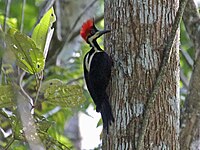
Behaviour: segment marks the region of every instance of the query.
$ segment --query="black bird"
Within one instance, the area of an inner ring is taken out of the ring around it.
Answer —
[[[106,92],[106,89],[108,85],[111,75],[111,73],[112,61],[110,57],[106,52],[101,49],[96,40],[101,36],[106,33],[110,32],[110,30],[99,31],[95,26],[94,23],[93,19],[88,19],[82,26],[80,33],[83,39],[89,44],[91,48],[89,52],[85,55],[84,60],[84,75],[87,87],[92,98],[96,106],[96,111],[101,113],[102,118],[103,122],[103,128],[107,130],[107,134],[109,130],[109,124],[110,126],[113,121],[114,123],[114,119],[109,101],[109,98]]]

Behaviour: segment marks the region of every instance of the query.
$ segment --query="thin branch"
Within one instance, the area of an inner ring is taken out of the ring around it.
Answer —
[[[76,82],[80,80],[83,80],[83,76],[81,76],[79,77],[74,79],[67,82],[66,84],[68,85],[74,83],[72,82]]]
[[[62,37],[61,32],[62,34],[61,25],[62,27],[61,16],[61,11],[60,6],[61,8],[60,3],[60,1],[58,0],[55,2],[55,8],[56,6],[55,12],[56,10],[55,14],[56,12],[56,35],[58,40],[61,41],[62,41]]]
[[[98,0],[93,0],[84,10],[77,18],[73,25],[71,29],[66,35],[67,35],[66,40],[67,42],[69,38],[70,40],[71,35],[77,24],[83,15],[95,4]]]
[[[9,16],[10,9],[11,1],[12,0],[7,0],[5,14],[4,21],[3,30],[6,31],[6,25],[7,19]]]
[[[194,63],[194,61],[191,57],[187,52],[188,51],[184,51],[181,47],[180,51],[181,53],[185,59],[187,63],[190,67],[193,67]]]
[[[24,77],[26,73],[27,72],[23,71],[20,77],[19,82],[20,88],[22,92],[30,101],[31,106],[33,106],[33,101],[31,97],[27,94],[22,85],[23,77]]]
[[[181,0],[179,4],[179,8],[176,15],[174,23],[172,27],[171,33],[166,43],[164,57],[162,62],[160,71],[157,79],[154,85],[155,85],[151,94],[147,102],[146,109],[144,113],[144,117],[141,129],[138,140],[138,143],[137,150],[143,150],[144,144],[144,139],[147,128],[149,121],[149,120],[154,103],[156,99],[157,93],[159,93],[161,83],[162,83],[164,77],[167,70],[167,66],[169,62],[172,51],[173,44],[175,39],[176,39],[177,30],[179,26],[184,10],[188,0]]]
[[[56,107],[44,114],[43,117],[47,118],[54,115],[55,114],[61,110],[61,107],[60,106],[56,106]]]
[[[55,0],[46,0],[42,10],[41,10],[39,18],[37,23],[35,24],[37,24],[47,11],[52,7],[55,2]]]
[[[22,8],[22,12],[21,17],[22,15],[21,20],[21,22],[20,31],[23,32],[24,20],[24,13],[26,2],[26,0],[23,0]]]
[[[4,150],[8,150],[14,141],[15,139],[12,137],[11,139],[5,147]]]
[[[38,79],[39,83],[37,84],[38,88],[37,87],[36,97],[34,103],[34,107],[36,105],[39,95],[41,88],[43,77],[43,70],[40,74],[39,76],[38,74]],[[37,82],[37,79],[36,80]]]
[[[189,85],[189,80],[188,79],[184,74],[181,68],[180,73],[180,78],[182,82],[186,89],[188,89]]]

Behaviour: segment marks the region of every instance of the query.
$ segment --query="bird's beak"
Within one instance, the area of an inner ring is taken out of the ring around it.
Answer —
[[[93,39],[97,39],[98,38],[104,34],[110,32],[112,30],[104,30],[102,31],[97,31],[92,37]]]
[[[111,30],[104,30],[102,31],[97,31],[99,32],[99,36],[98,37],[102,36],[103,34],[111,32]]]

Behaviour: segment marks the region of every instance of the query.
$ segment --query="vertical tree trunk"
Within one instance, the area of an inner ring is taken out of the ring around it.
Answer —
[[[105,29],[111,29],[111,34],[106,36],[105,49],[110,52],[114,65],[109,90],[110,98],[115,118],[115,122],[110,129],[109,135],[104,134],[103,139],[103,149],[107,150],[132,149],[136,149],[141,127],[143,120],[146,104],[152,91],[159,72],[162,61],[165,43],[171,30],[172,26],[179,3],[179,0],[129,0],[125,1],[117,0],[105,0]],[[179,37],[177,33],[177,37],[173,47],[173,50],[167,72],[163,80],[152,111],[148,123],[147,131],[145,132],[144,143],[144,149],[179,149],[178,135],[179,131]]]
[[[186,9],[183,16],[183,21],[190,39],[191,39],[193,45],[196,52],[195,61],[193,68],[193,69],[190,80],[189,91],[185,101],[185,110],[181,117],[181,123],[180,142],[180,146],[181,150],[189,150],[187,149],[194,150],[199,150],[200,148],[200,119],[199,115],[200,111],[200,100],[199,96],[200,82],[200,76],[199,78],[200,72],[200,42],[199,44],[200,38],[200,32],[198,28],[200,24],[199,20],[198,22],[196,21],[200,19],[200,16],[199,11],[194,1],[192,0],[188,0],[188,2],[186,6]]]

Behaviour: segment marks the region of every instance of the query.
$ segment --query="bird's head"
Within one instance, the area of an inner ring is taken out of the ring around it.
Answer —
[[[110,32],[110,30],[106,30],[100,31],[96,28],[94,24],[94,20],[92,19],[87,20],[85,23],[84,22],[80,31],[80,34],[84,40],[88,43],[90,43],[94,40],[95,40],[104,34]]]

